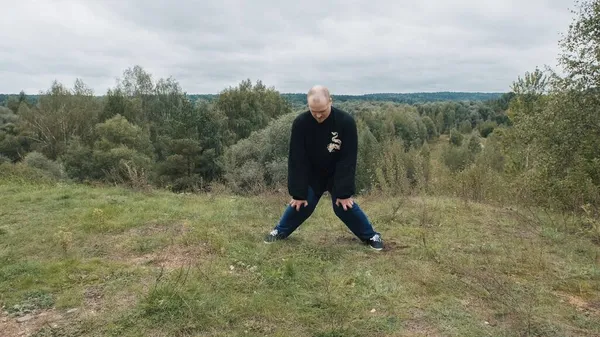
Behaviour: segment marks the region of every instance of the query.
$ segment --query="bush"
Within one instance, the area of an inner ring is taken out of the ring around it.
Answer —
[[[240,166],[226,173],[225,177],[229,184],[229,186],[234,192],[244,194],[256,194],[264,191],[267,184],[265,180],[266,171],[264,166],[254,160],[250,160],[245,162]]]
[[[478,160],[475,164],[470,166],[463,171],[458,173],[455,180],[457,183],[457,190],[460,197],[466,200],[470,200],[478,202],[486,202],[493,201],[502,202],[507,194],[506,185],[502,178],[501,174],[495,171],[482,160]],[[482,156],[477,159],[482,159]]]
[[[149,157],[133,149],[123,145],[107,150],[96,150],[93,154],[93,159],[97,171],[104,173],[104,179],[112,183],[120,184],[124,183],[129,184],[135,187],[143,187],[143,185],[147,185],[149,176],[152,171],[152,162]]]
[[[41,184],[52,184],[56,182],[56,178],[50,175],[46,172],[40,169],[33,167],[28,166],[22,162],[16,164],[8,163],[4,163],[0,164],[0,179],[8,181],[18,181],[22,183]]]
[[[357,165],[356,174],[356,188],[358,193],[362,193],[367,192],[372,189],[376,179],[376,170],[379,164],[378,161],[381,150],[380,145],[368,126],[361,120],[357,120],[358,144]]]
[[[227,149],[222,157],[225,173],[224,177],[229,187],[237,193],[256,193],[268,188],[273,188],[287,183],[287,160],[292,121],[296,118],[297,113],[290,113],[271,121],[266,128],[252,133],[248,138],[241,140]]]
[[[270,179],[266,182],[271,186],[276,187],[281,187],[286,186],[287,180],[287,158],[281,157],[279,158],[267,163],[265,166],[266,170],[266,176]]]
[[[381,152],[381,156],[375,171],[376,175],[376,185],[377,189],[387,195],[394,196],[408,194],[410,185],[407,175],[407,158],[402,141],[392,141],[394,140],[384,142]]]
[[[24,164],[30,167],[38,169],[42,171],[46,174],[53,178],[58,180],[64,178],[65,175],[63,169],[60,164],[51,160],[47,158],[41,153],[34,151],[29,153],[25,156],[23,160]]]
[[[459,131],[464,134],[468,134],[472,132],[472,129],[471,122],[467,120],[461,122],[459,127]]]
[[[476,153],[469,149],[469,144],[476,144],[475,138],[471,138],[468,144],[458,147],[446,144],[441,154],[442,165],[436,168],[433,190],[437,195],[448,195],[478,202],[506,202],[511,203],[516,202],[515,196],[511,194],[512,188],[503,171],[503,157],[500,153],[498,147],[494,142],[490,142]]]
[[[469,152],[473,155],[476,155],[481,152],[482,148],[482,146],[481,142],[479,138],[476,134],[473,134],[470,138],[468,144],[468,148]]]
[[[69,145],[61,158],[66,172],[69,178],[78,180],[79,181],[84,181],[87,179],[98,179],[102,177],[102,172],[97,171],[95,167],[95,163],[93,159],[93,151],[82,143],[76,136]]]
[[[131,123],[124,117],[117,114],[117,115],[95,126],[97,132],[100,139],[95,143],[96,148],[105,151],[116,147],[123,146],[137,151],[148,156],[151,156],[153,152],[153,147],[149,137],[148,133],[138,126]]]
[[[375,188],[383,194],[392,196],[407,195],[417,192],[425,191],[428,187],[430,167],[430,162],[428,154],[420,150],[413,149],[405,152],[403,142],[399,140],[391,140],[383,143],[380,156],[376,163],[375,174]]]
[[[11,159],[1,154],[0,155],[0,164],[9,163],[13,162],[12,161]]]
[[[497,124],[495,122],[491,121],[487,121],[479,125],[478,129],[481,136],[482,137],[487,138],[494,130],[497,126]]]
[[[463,141],[464,136],[456,129],[452,129],[450,132],[450,138],[449,140],[450,144],[457,146],[461,146]]]
[[[441,154],[443,163],[450,171],[454,173],[462,171],[471,163],[473,158],[467,147],[461,146],[445,145],[443,149]]]

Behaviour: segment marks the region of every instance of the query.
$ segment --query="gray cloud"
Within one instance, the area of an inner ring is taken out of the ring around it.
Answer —
[[[10,2],[12,9],[0,23],[0,92],[17,92],[21,90],[32,93],[47,89],[55,79],[70,87],[78,77],[100,94],[105,93],[126,68],[139,64],[156,78],[173,76],[187,93],[216,93],[245,79],[261,80],[283,92],[304,92],[315,83],[326,84],[334,93],[355,94],[374,92],[452,91],[506,91],[517,76],[543,65],[556,66],[559,32],[566,32],[572,17],[569,9],[575,4],[570,0],[529,0],[525,1],[461,0],[454,1],[428,0],[409,3],[377,0],[280,2],[263,0],[251,1],[230,0],[216,1],[112,1],[90,0],[35,1]]]

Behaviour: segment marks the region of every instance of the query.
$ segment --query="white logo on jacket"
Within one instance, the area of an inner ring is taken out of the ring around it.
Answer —
[[[333,142],[329,144],[328,143],[327,148],[329,152],[333,152],[335,150],[340,150],[342,141],[339,139],[338,138],[338,133],[336,132],[332,132],[332,136],[331,141]]]

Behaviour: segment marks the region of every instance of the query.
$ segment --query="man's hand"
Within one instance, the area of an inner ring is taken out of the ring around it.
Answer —
[[[294,208],[296,208],[296,211],[299,211],[301,206],[303,205],[306,206],[308,205],[308,202],[305,200],[300,200],[292,199],[290,203],[290,207],[291,206]]]
[[[342,205],[345,211],[346,211],[351,208],[354,204],[354,202],[352,198],[345,199],[341,199],[337,198],[336,201],[336,205],[338,206]]]

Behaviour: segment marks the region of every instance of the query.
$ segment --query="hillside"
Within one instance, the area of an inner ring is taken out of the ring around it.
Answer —
[[[64,183],[39,184],[5,180],[0,183],[0,301],[4,311],[0,318],[0,336],[15,336],[407,336],[590,336],[600,334],[600,259],[597,245],[556,216],[437,197],[363,197],[358,200],[386,239],[386,249],[379,253],[359,244],[334,216],[327,199],[323,199],[313,217],[288,241],[266,246],[261,240],[278,218],[288,197],[277,194],[243,197],[220,193],[193,195],[154,191],[138,192],[121,188],[93,187]]]

